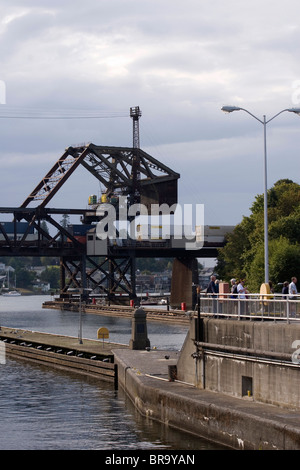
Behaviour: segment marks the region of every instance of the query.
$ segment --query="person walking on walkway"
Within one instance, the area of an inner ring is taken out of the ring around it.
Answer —
[[[237,289],[238,283],[235,278],[232,278],[230,281],[231,285],[230,292],[231,292],[230,297],[230,299],[234,299],[234,301],[230,301],[230,306],[231,306],[229,314],[230,313],[237,314],[238,312],[238,303],[237,299],[238,297],[238,293]]]
[[[296,277],[292,277],[291,279],[291,283],[289,285],[289,293],[290,299],[291,299],[297,295],[297,286],[296,288],[297,279]]]
[[[207,287],[207,291],[205,291],[209,294],[215,295],[217,292],[216,283],[215,285],[216,277],[217,276],[212,275],[210,279],[210,281]]]
[[[217,288],[215,283],[216,279],[216,275],[212,275],[210,279],[210,281],[207,287],[206,293],[210,296],[212,296],[212,313],[216,314],[217,310],[217,299],[216,301],[217,293]]]
[[[291,279],[291,283],[289,285],[289,299],[292,300],[297,300],[297,286],[296,288],[297,279],[296,277],[292,277]],[[295,317],[296,315],[296,304],[295,302],[291,302],[290,305],[290,313],[292,317]]]
[[[236,298],[237,296],[237,285],[238,285],[235,278],[232,278],[230,282],[231,282],[231,296],[229,297],[233,298]]]
[[[289,285],[288,281],[286,281],[283,283],[282,294],[284,299],[286,298],[289,292]]]
[[[247,309],[246,302],[246,293],[248,292],[247,289],[244,284],[245,284],[245,281],[241,279],[237,287],[238,297],[242,300],[240,303],[240,312],[242,315],[246,313]]]

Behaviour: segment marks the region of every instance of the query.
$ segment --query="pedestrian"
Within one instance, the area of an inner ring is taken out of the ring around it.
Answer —
[[[296,277],[292,277],[291,279],[291,283],[289,285],[289,295],[291,300],[295,300],[295,296],[297,295],[297,286],[296,288],[297,279]]]
[[[268,281],[270,282],[268,283],[270,288],[270,293],[273,293],[274,295],[275,290],[274,290],[272,281]]]
[[[233,303],[230,299],[230,303],[231,307],[230,309],[230,313],[236,315],[238,312],[238,305],[237,298],[238,294],[237,289],[238,284],[235,278],[232,278],[230,281],[231,284],[230,293],[231,291],[230,298],[231,299],[234,299]]]
[[[241,279],[240,280],[240,281],[237,287],[237,293],[239,294],[239,298],[244,299],[246,299],[246,288],[244,284],[245,284],[245,281]]]
[[[216,301],[217,294],[217,290],[215,282],[216,280],[216,276],[214,275],[212,275],[210,279],[210,281],[207,287],[207,291],[206,289],[207,294],[212,296],[212,313],[215,314],[216,314],[217,310],[217,299]]]
[[[283,298],[286,298],[287,294],[288,296],[289,290],[289,285],[288,281],[285,281],[283,284],[282,292]]]
[[[245,286],[245,281],[241,279],[237,287],[237,291],[239,299],[241,299],[240,306],[240,312],[241,314],[245,314],[247,312],[246,297],[247,289]]]
[[[289,285],[289,300],[297,300],[297,286],[296,288],[297,279],[296,277],[292,277],[291,279],[291,283]],[[296,304],[295,302],[291,302],[290,305],[290,311],[291,317],[295,317],[296,315]]]
[[[217,294],[217,290],[215,282],[216,280],[216,276],[214,275],[212,275],[210,279],[210,281],[207,287],[206,293],[214,295]]]
[[[237,285],[238,285],[235,278],[233,278],[230,280],[231,286],[231,294],[230,298],[236,298],[237,296]]]
[[[285,302],[284,309],[285,314],[287,315],[288,301],[289,286],[289,282],[287,281],[286,280],[283,284],[282,291],[282,298],[285,300],[287,300],[287,302]]]

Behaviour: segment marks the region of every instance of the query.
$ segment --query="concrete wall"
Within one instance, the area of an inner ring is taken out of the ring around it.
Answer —
[[[201,335],[197,337],[197,320],[193,319],[177,365],[177,379],[191,383],[200,388],[223,393],[236,397],[250,397],[258,402],[274,404],[290,408],[300,409],[300,364],[292,361],[292,355],[296,350],[292,343],[300,339],[300,324],[286,324],[286,323],[208,319],[201,319]],[[196,337],[199,341],[196,347],[195,342]]]
[[[144,351],[120,350],[114,350],[115,360],[118,366],[119,385],[123,388],[138,411],[149,420],[156,420],[171,428],[176,428],[195,435],[204,437],[235,449],[254,450],[300,450],[300,432],[297,415],[294,411],[279,410],[275,407],[237,399],[229,396],[208,391],[203,391],[182,383],[162,379],[163,374],[146,376],[145,372],[149,367],[149,361],[153,364],[155,354],[159,357],[160,351],[152,351],[145,356]],[[166,364],[157,359],[155,363]]]

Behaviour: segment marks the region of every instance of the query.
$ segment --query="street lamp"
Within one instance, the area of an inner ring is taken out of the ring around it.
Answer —
[[[267,157],[266,134],[266,125],[271,121],[284,112],[292,112],[296,114],[300,115],[300,108],[288,108],[281,111],[268,120],[266,120],[266,116],[264,115],[262,120],[257,117],[253,114],[247,110],[243,108],[235,106],[224,106],[220,109],[226,113],[230,113],[234,111],[244,111],[250,115],[262,124],[264,129],[264,248],[265,270],[265,283],[269,283],[269,267],[268,244],[268,218],[267,195]]]

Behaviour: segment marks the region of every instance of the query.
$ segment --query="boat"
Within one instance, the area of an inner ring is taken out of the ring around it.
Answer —
[[[3,293],[2,296],[11,297],[17,296],[21,296],[21,293],[17,291],[8,291],[10,292]]]

